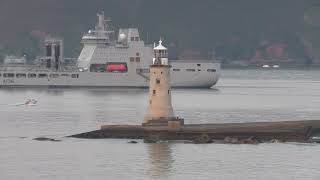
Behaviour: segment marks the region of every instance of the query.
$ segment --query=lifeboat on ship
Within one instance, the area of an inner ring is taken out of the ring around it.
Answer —
[[[109,63],[107,64],[106,65],[106,71],[109,72],[127,72],[128,68],[127,70],[127,66],[126,63]]]

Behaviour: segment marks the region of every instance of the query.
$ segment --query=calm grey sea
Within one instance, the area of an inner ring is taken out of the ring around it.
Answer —
[[[102,124],[112,124],[141,123],[147,106],[148,89],[0,89],[0,180],[66,180],[145,179],[211,179],[236,180],[240,179],[251,180],[320,180],[320,144],[300,144],[296,143],[247,145],[232,145],[216,144],[200,145],[176,143],[145,144],[140,141],[136,144],[130,144],[125,140],[108,139],[104,140],[92,140],[64,138],[64,136],[97,129]],[[221,79],[215,88],[198,90],[186,89],[179,89],[173,90],[173,103],[176,115],[183,117],[187,123],[218,123],[234,122],[320,119],[320,70],[291,70],[223,70]],[[39,142],[31,139],[40,136],[52,137],[63,140],[60,142]],[[29,99],[36,99],[40,101],[37,106],[15,106]]]

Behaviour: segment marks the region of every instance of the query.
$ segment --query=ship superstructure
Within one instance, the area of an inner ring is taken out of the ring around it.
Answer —
[[[75,87],[148,87],[149,81],[149,67],[152,63],[153,53],[153,45],[146,45],[140,36],[138,29],[134,28],[120,28],[118,34],[117,38],[112,38],[113,31],[109,31],[108,22],[105,18],[104,13],[98,14],[98,22],[94,30],[90,30],[83,36],[81,41],[83,48],[75,64],[73,65],[68,64],[63,56],[63,39],[50,38],[45,41],[45,57],[38,59],[36,64],[31,65],[17,66],[5,64],[0,68],[0,87],[23,86]],[[171,70],[171,85],[174,87],[208,88],[214,85],[218,80],[220,72],[220,64],[209,60],[170,60]]]

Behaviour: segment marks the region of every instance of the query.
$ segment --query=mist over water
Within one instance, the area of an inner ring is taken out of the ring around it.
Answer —
[[[136,144],[128,144],[126,140],[105,139],[101,140],[93,140],[66,138],[64,136],[97,129],[101,124],[141,124],[148,102],[148,89],[121,89],[117,88],[101,89],[39,89],[0,89],[0,179],[20,180],[29,179],[61,180],[68,179],[198,179],[305,179],[320,179],[320,145],[291,143],[281,144],[233,145],[214,144],[202,145],[175,143],[145,144],[140,141]],[[223,70],[221,80],[213,89],[174,89],[172,93],[175,114],[184,118],[187,123],[219,123],[261,121],[301,120],[320,120],[320,72],[316,70]],[[62,142],[40,142],[31,139],[41,136],[56,138]],[[29,99],[35,99],[39,101],[37,106],[15,106]]]

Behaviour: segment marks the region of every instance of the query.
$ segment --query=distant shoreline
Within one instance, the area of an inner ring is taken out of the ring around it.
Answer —
[[[266,68],[263,68],[262,65],[235,65],[221,64],[221,68],[224,69],[267,69],[295,69],[300,70],[298,69],[305,70],[316,69],[320,69],[320,64],[312,64],[308,65],[302,64],[276,64],[280,66],[277,68],[270,67]],[[274,64],[270,64],[271,67]]]

